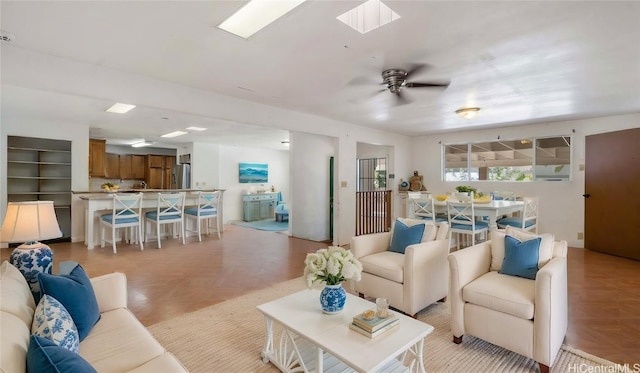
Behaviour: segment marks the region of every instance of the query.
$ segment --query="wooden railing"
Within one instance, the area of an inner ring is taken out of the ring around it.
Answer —
[[[391,190],[379,191],[356,192],[356,236],[373,233],[386,232],[390,230],[391,220]]]

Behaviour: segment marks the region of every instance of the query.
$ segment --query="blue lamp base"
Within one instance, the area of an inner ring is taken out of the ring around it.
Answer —
[[[9,261],[14,266],[23,274],[29,285],[36,304],[39,302],[41,294],[38,278],[38,273],[44,273],[51,274],[52,270],[53,254],[52,250],[45,244],[38,242],[32,242],[23,244],[14,249],[10,256]]]

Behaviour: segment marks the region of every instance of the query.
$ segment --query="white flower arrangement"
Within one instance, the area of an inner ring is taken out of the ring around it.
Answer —
[[[341,247],[331,246],[327,248],[318,250],[314,253],[308,253],[305,259],[304,278],[308,287],[311,288],[314,283],[320,283],[324,282],[328,285],[336,285],[348,279],[353,279],[358,282],[361,278],[362,264],[354,257],[352,252]]]

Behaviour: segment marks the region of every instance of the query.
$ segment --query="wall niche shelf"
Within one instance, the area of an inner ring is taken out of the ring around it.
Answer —
[[[71,241],[71,188],[72,166],[71,141],[14,136],[8,136],[7,143],[7,202],[14,202],[44,200],[53,201],[57,218],[63,237],[57,239],[45,241],[45,243]]]

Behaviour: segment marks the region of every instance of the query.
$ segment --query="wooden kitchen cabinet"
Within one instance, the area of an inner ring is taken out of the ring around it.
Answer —
[[[120,168],[120,156],[117,154],[105,153],[105,172],[104,177],[108,179],[121,179]]]
[[[164,156],[163,188],[164,189],[169,189],[173,188],[172,177],[173,171],[173,167],[176,163],[176,156]]]
[[[147,155],[147,167],[150,168],[163,168],[163,156],[161,155]]]
[[[105,177],[105,161],[106,141],[104,140],[93,139],[89,139],[89,177]]]
[[[124,180],[126,180],[133,179],[132,170],[132,155],[128,154],[121,154],[123,155],[119,155],[119,166],[120,178]]]
[[[131,155],[131,163],[132,175],[132,179],[137,180],[144,180],[145,176],[145,155]]]
[[[145,155],[145,176],[144,178],[148,188],[153,189],[162,189],[163,179],[163,155]]]

